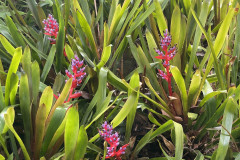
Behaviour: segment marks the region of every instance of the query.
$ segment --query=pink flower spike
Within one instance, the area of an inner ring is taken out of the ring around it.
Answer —
[[[65,71],[67,76],[70,78],[73,78],[72,87],[73,88],[75,88],[81,84],[82,80],[86,75],[85,71],[84,73],[85,67],[81,68],[83,65],[83,61],[79,61],[79,59],[75,54],[75,59],[72,59],[71,66],[71,67],[73,74],[69,71],[67,70]]]
[[[49,14],[47,19],[44,19],[43,22],[44,26],[45,24],[44,28],[46,36],[47,35],[52,36],[56,39],[48,38],[51,40],[49,41],[54,41],[55,43],[58,33],[59,29],[59,25],[56,20],[56,18],[55,20],[51,14]]]
[[[168,85],[169,93],[170,97],[172,95],[171,80],[172,74],[170,72],[170,63],[169,61],[173,59],[176,53],[176,48],[175,46],[171,47],[171,35],[168,34],[168,30],[166,30],[163,37],[161,38],[161,42],[160,47],[161,45],[161,52],[160,50],[156,50],[159,56],[156,56],[155,58],[164,60],[163,61],[163,65],[166,70],[166,73],[160,70],[159,71],[160,76],[167,81]],[[163,53],[164,51],[164,55]]]
[[[112,133],[113,130],[111,125],[110,125],[105,121],[102,125],[102,130],[99,130],[99,133],[102,138],[109,144],[109,147],[107,147],[107,154],[105,158],[108,159],[110,158],[114,158],[118,160],[121,160],[121,155],[125,154],[125,151],[126,149],[129,144],[125,144],[124,146],[120,147],[118,151],[117,150],[117,146],[118,148],[120,138],[118,136],[118,132]]]

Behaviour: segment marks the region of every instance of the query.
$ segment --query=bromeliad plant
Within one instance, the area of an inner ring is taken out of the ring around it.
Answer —
[[[11,136],[11,141],[12,145],[17,146],[14,140],[14,136],[15,136],[21,147],[25,160],[36,159],[43,157],[49,158],[57,152],[61,146],[64,140],[64,132],[67,137],[72,129],[65,129],[65,124],[68,128],[68,121],[71,121],[73,112],[78,112],[75,108],[70,110],[70,116],[65,116],[68,110],[69,106],[74,105],[65,103],[66,101],[68,102],[73,98],[77,98],[81,96],[80,92],[75,92],[76,87],[81,83],[86,73],[84,72],[83,61],[79,61],[77,56],[72,61],[71,68],[73,73],[66,72],[69,77],[69,80],[67,80],[61,93],[58,97],[56,101],[53,101],[54,93],[53,89],[49,86],[43,85],[40,87],[40,72],[38,63],[34,62],[31,62],[31,53],[29,48],[27,47],[22,55],[22,48],[16,48],[13,57],[8,74],[6,78],[6,86],[5,93],[3,96],[2,87],[0,91],[1,115],[0,121],[1,120],[0,130],[1,134],[0,139],[6,156],[9,157],[10,155],[7,149],[5,141],[6,136]],[[20,111],[22,121],[24,128],[24,138],[19,137],[19,133],[17,133],[13,125],[15,112],[13,107],[9,105],[17,106],[16,101],[17,95],[19,95],[20,107],[21,113]],[[17,76],[13,78],[9,78],[16,74],[19,66],[21,65],[24,71],[21,75],[20,82]],[[84,141],[86,141],[87,137],[83,127],[80,130],[80,137],[84,136]],[[65,155],[68,156],[70,152],[68,149],[69,138],[65,138],[65,142],[67,150]],[[61,84],[57,78],[54,84],[55,88],[62,88]],[[13,150],[14,157],[19,157],[17,150]],[[39,87],[42,93],[39,98]],[[76,155],[76,157],[82,157],[85,155]],[[17,93],[18,87],[19,82],[19,93]],[[77,119],[78,123],[79,119]]]
[[[215,0],[211,2],[207,0],[175,0],[171,1],[165,0],[120,0],[107,1],[85,0],[61,0],[36,2],[32,0],[22,1],[16,4],[13,0],[8,0],[0,3],[0,56],[3,63],[3,67],[0,62],[0,77],[1,81],[0,94],[0,153],[9,159],[24,159],[17,154],[21,151],[26,159],[80,159],[98,159],[106,153],[107,149],[101,150],[102,142],[97,140],[100,136],[109,135],[110,139],[104,137],[108,144],[108,153],[106,158],[120,158],[121,154],[126,151],[125,158],[133,160],[139,158],[141,149],[149,149],[146,156],[150,156],[152,148],[147,147],[146,143],[155,143],[159,139],[160,149],[157,159],[204,159],[208,158],[220,160],[225,159],[239,159],[240,155],[237,146],[239,142],[239,83],[238,76],[240,22],[237,1],[225,1]],[[84,75],[81,58],[89,67],[83,88],[94,97],[90,100],[80,99],[70,100],[78,97],[82,94],[77,91]],[[119,140],[116,134],[106,132],[120,125],[124,126],[125,138],[125,144],[129,143],[129,147],[117,150]],[[126,59],[131,52],[138,68],[127,68]],[[73,68],[66,72],[66,76],[61,75],[69,64],[63,54],[65,50],[67,58]],[[112,124],[103,124],[104,131],[96,132],[104,118]],[[161,77],[166,80],[160,81],[157,76],[157,68]],[[14,143],[15,136],[22,150]],[[123,71],[127,69],[130,74],[126,76]],[[144,118],[146,123],[141,123],[140,116]],[[8,14],[1,14],[2,9]],[[164,152],[169,149],[169,156]],[[142,136],[138,131],[140,125]],[[121,74],[121,79],[115,75]],[[70,79],[65,83],[65,77]],[[24,126],[23,132],[19,127]],[[231,83],[237,86],[232,88]],[[3,68],[8,69],[8,74]],[[48,13],[54,13],[47,17]],[[76,54],[79,58],[73,58]]]

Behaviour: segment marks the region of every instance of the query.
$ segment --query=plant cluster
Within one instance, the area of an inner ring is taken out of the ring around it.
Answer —
[[[240,49],[240,22],[239,1],[203,0],[96,0],[23,0],[19,1],[11,0],[0,1],[0,159],[17,160],[46,160],[71,160],[88,159],[133,160],[143,158],[153,160],[172,159],[176,160],[189,159],[201,160],[206,159],[216,160],[233,159],[240,160],[240,111],[239,107],[240,99],[239,53]]]

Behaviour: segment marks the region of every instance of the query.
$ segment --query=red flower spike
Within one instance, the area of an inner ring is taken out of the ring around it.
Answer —
[[[75,88],[81,84],[82,80],[86,75],[85,71],[84,73],[85,67],[81,68],[83,65],[83,61],[79,61],[79,59],[77,55],[75,55],[75,59],[72,59],[71,66],[71,70],[72,70],[71,72],[67,70],[65,72],[68,77],[73,79],[72,82],[71,89],[70,87],[69,95],[67,101],[63,102],[65,103],[68,102],[72,99],[74,98],[78,98],[83,94],[80,92],[74,92]],[[54,95],[55,98],[58,99],[58,96]]]
[[[126,144],[119,148],[118,152],[117,150],[117,146],[118,148],[120,137],[119,139],[118,134],[117,132],[113,133],[113,129],[112,126],[105,121],[103,125],[102,123],[102,130],[99,130],[99,133],[102,138],[108,143],[110,147],[107,147],[107,154],[105,158],[107,159],[112,158],[114,158],[118,160],[121,160],[121,155],[125,154],[125,151],[127,147],[129,144]]]
[[[51,44],[56,44],[56,41],[59,29],[59,25],[56,20],[56,18],[55,20],[51,14],[49,14],[47,19],[45,19],[42,21],[45,26],[44,27],[45,33],[43,34],[50,36],[48,39],[51,41]],[[65,51],[65,47],[63,53],[66,58],[67,56],[67,55]],[[53,37],[55,38],[50,38]]]
[[[44,28],[45,32],[44,34],[55,37],[53,38],[49,38],[50,41],[55,42],[56,42],[56,40],[58,33],[59,29],[59,25],[56,20],[56,18],[55,20],[51,14],[49,14],[47,19],[45,20],[44,18],[43,23],[45,25]]]
[[[167,73],[162,72],[164,71],[159,70],[159,75],[168,82],[169,95],[172,96],[171,80],[172,74],[170,72],[170,67],[169,69],[170,64],[169,61],[173,59],[176,53],[176,47],[170,47],[171,41],[171,37],[172,36],[168,35],[168,30],[166,30],[163,37],[162,37],[160,46],[162,51],[158,50],[155,51],[160,55],[155,57],[155,58],[164,60],[163,61],[163,65],[166,69],[166,71]]]

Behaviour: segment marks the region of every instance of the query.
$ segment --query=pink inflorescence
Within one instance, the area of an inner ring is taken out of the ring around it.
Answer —
[[[43,20],[43,24],[45,25],[44,30],[45,30],[45,34],[51,36],[55,38],[50,38],[49,36],[49,40],[52,41],[53,45],[54,44],[56,43],[56,39],[58,34],[59,29],[59,25],[56,20],[56,18],[55,20],[51,14],[50,15],[49,13],[48,18]]]
[[[79,59],[77,55],[74,56],[75,59],[72,59],[71,65],[71,69],[73,73],[73,74],[69,72],[71,71],[65,70],[66,74],[69,78],[73,78],[72,87],[73,88],[75,88],[81,84],[82,80],[86,75],[85,71],[84,73],[85,67],[81,68],[83,65],[83,60],[81,61],[79,61]]]
[[[176,48],[175,46],[171,47],[171,35],[168,35],[168,30],[166,30],[165,34],[164,32],[164,37],[162,37],[161,42],[161,50],[156,50],[159,56],[156,56],[155,58],[164,60],[163,61],[163,65],[166,69],[166,74],[164,71],[160,70],[158,70],[161,77],[167,81],[168,83],[168,87],[170,96],[172,96],[171,81],[172,74],[170,72],[170,65],[169,61],[173,59],[176,53]]]
[[[121,160],[121,155],[125,154],[125,151],[127,147],[129,144],[126,144],[119,148],[118,152],[117,150],[117,146],[118,148],[120,138],[119,137],[117,132],[113,133],[113,129],[112,126],[105,121],[102,125],[102,130],[99,130],[99,133],[102,138],[108,143],[110,147],[107,147],[107,154],[105,158],[109,159],[110,158],[114,158],[118,160]]]
[[[80,97],[82,95],[81,92],[73,91],[77,88],[76,87],[80,85],[83,79],[86,75],[86,72],[84,72],[85,68],[86,67],[82,67],[83,65],[83,61],[80,61],[78,56],[76,55],[75,54],[74,58],[71,63],[71,68],[72,72],[71,72],[67,70],[65,70],[65,72],[68,77],[73,79],[72,82],[72,83],[69,94],[68,100],[65,102],[69,102],[71,99]],[[57,100],[58,96],[54,95]]]

